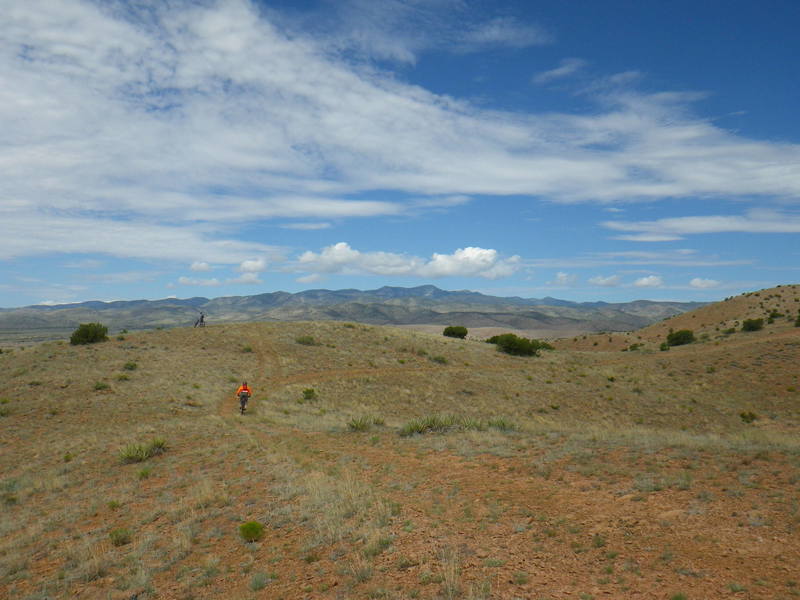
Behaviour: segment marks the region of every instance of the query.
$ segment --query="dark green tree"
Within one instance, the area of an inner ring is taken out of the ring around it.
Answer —
[[[667,344],[670,346],[676,346],[688,344],[694,342],[695,338],[692,330],[681,330],[670,332],[667,336]]]
[[[443,335],[449,337],[464,339],[466,338],[468,331],[466,327],[460,326],[448,326],[444,328]]]
[[[764,321],[763,317],[758,319],[747,319],[743,321],[742,325],[741,330],[747,332],[757,331],[762,329],[764,325]]]
[[[73,345],[88,344],[100,342],[108,340],[107,334],[108,330],[106,326],[99,323],[85,323],[80,325],[72,334],[69,341]]]

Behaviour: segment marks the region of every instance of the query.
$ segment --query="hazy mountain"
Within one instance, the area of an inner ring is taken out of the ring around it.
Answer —
[[[625,303],[579,303],[551,298],[496,297],[470,291],[446,291],[431,285],[409,288],[387,286],[374,290],[308,290],[294,294],[281,291],[254,295],[213,298],[165,299],[104,302],[95,301],[58,305],[42,305],[0,310],[0,336],[39,339],[62,337],[83,322],[103,322],[112,331],[192,325],[202,311],[209,323],[281,320],[342,320],[387,325],[438,325],[459,324],[469,327],[501,327],[524,330],[573,331],[579,330],[588,332],[637,329],[662,319],[700,307],[703,303],[638,301]]]

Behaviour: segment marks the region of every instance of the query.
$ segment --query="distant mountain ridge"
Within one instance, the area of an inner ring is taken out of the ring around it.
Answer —
[[[438,325],[459,324],[468,327],[499,327],[522,330],[575,331],[617,331],[638,329],[670,316],[696,309],[705,304],[696,302],[663,302],[642,300],[624,303],[588,302],[581,303],[551,298],[496,297],[472,291],[446,291],[431,284],[409,288],[385,286],[374,290],[343,289],[339,290],[314,289],[295,293],[279,291],[246,296],[232,296],[210,299],[202,297],[102,302],[90,301],[73,304],[40,305],[0,310],[0,335],[40,333],[45,339],[74,329],[80,323],[98,321],[107,325],[111,331],[160,327],[191,326],[202,311],[210,323],[259,321],[264,320],[339,320],[385,325]]]

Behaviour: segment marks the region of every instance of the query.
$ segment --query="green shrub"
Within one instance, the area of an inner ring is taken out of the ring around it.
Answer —
[[[465,339],[468,333],[467,328],[462,326],[449,326],[444,329],[443,336],[456,338]]]
[[[303,400],[308,401],[312,401],[317,399],[318,397],[315,390],[312,388],[307,388],[302,391]]]
[[[314,337],[309,335],[303,335],[305,336],[300,336],[295,339],[295,342],[301,345],[312,346],[316,346],[321,344],[316,341]]]
[[[668,342],[662,342],[659,347],[660,351],[668,351],[670,348],[670,346]]]
[[[133,371],[137,369],[138,367],[137,363],[132,361],[126,362],[122,369],[129,371]]]
[[[124,528],[119,528],[112,530],[109,534],[111,541],[114,546],[120,546],[125,545],[131,542],[132,537],[131,533],[128,529]]]
[[[96,382],[94,386],[94,390],[97,391],[102,391],[110,389],[110,387],[107,383],[103,382]]]
[[[244,523],[239,526],[239,532],[241,537],[247,542],[255,542],[262,538],[264,533],[264,526],[260,523],[256,521],[250,521]]]
[[[758,319],[747,319],[743,321],[741,327],[742,331],[748,332],[761,330],[764,325],[764,319],[760,318]]]
[[[685,329],[671,332],[667,335],[667,344],[670,346],[676,346],[688,344],[694,342],[695,338],[692,330]]]
[[[511,333],[491,337],[487,342],[497,344],[498,350],[511,355],[522,356],[537,356],[541,347],[540,342],[526,338],[517,336]]]
[[[108,340],[107,335],[108,331],[107,327],[99,323],[88,323],[84,324],[80,324],[78,328],[73,332],[70,338],[71,345],[78,345],[102,342]]]
[[[440,364],[446,364],[448,363],[447,359],[443,356],[439,355],[429,357],[431,361]]]

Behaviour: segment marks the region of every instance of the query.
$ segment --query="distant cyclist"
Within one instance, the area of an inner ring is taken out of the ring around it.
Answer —
[[[248,400],[252,394],[252,392],[245,380],[239,387],[236,392],[236,396],[239,398],[240,406],[240,410],[241,414],[244,414]]]

